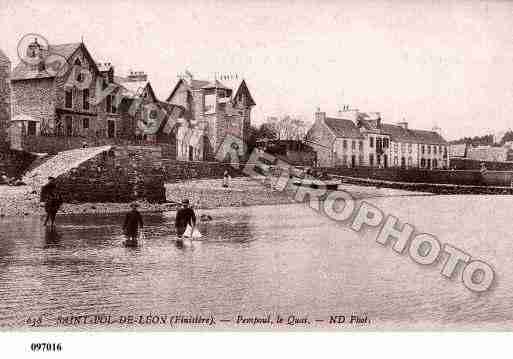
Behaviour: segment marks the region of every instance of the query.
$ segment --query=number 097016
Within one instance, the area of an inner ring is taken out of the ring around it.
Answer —
[[[62,347],[61,343],[32,343],[30,346],[31,351],[36,352],[40,351],[45,352],[52,352],[61,351]]]

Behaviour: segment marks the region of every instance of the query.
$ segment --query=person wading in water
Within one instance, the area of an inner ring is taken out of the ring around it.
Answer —
[[[142,217],[140,213],[137,209],[138,205],[136,203],[132,203],[130,206],[132,210],[126,215],[123,227],[124,234],[128,237],[126,245],[136,246],[138,242],[139,233],[139,229],[144,227],[143,221]]]
[[[184,233],[188,224],[192,227],[193,229],[196,223],[196,217],[193,209],[189,207],[189,200],[185,198],[182,202],[182,207],[177,212],[175,221],[175,225],[177,233],[178,239],[181,240]]]
[[[45,220],[44,225],[47,226],[49,220],[51,227],[55,226],[56,215],[59,209],[63,202],[58,192],[57,186],[54,177],[48,177],[49,182],[42,188],[41,197],[42,201],[45,202],[46,219]]]

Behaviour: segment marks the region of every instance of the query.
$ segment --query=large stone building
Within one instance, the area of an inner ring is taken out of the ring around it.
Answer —
[[[251,110],[255,103],[244,80],[233,89],[226,86],[218,80],[208,81],[195,79],[190,73],[180,79],[175,86],[167,99],[168,103],[182,106],[185,110],[177,135],[177,158],[185,160],[212,160],[226,135],[230,134],[246,141],[249,134],[249,129],[251,122]]]
[[[96,63],[84,43],[77,43],[43,46],[35,41],[27,47],[26,56],[30,61],[22,61],[14,68],[11,81],[13,96],[13,114],[11,130],[11,147],[37,152],[57,151],[79,147],[85,142],[91,145],[114,144],[153,144],[160,141],[169,140],[170,136],[159,136],[165,124],[160,122],[156,130],[152,131],[147,121],[163,110],[145,74],[141,72],[132,72],[126,77],[115,76],[114,67],[109,63]],[[173,117],[178,117],[182,111],[172,111]],[[180,109],[177,105],[172,109]],[[56,70],[55,63],[59,65]]]
[[[429,168],[448,168],[447,143],[438,131],[429,131],[410,129],[405,121],[396,125],[383,123],[379,113],[367,113],[348,109],[340,112],[337,117],[326,117],[326,113],[318,110],[315,115],[315,122],[307,134],[306,141],[316,150],[318,165],[323,167],[344,166],[351,167],[362,166],[378,167]]]
[[[9,125],[10,119],[10,101],[11,93],[10,89],[9,80],[11,68],[11,63],[8,57],[0,50],[0,147],[5,140],[7,133],[7,129]]]
[[[56,136],[75,137],[114,138],[120,125],[117,110],[112,101],[118,89],[108,92],[109,81],[103,76],[84,43],[76,43],[56,45],[51,45],[46,48],[34,41],[27,50],[27,57],[38,57],[42,60],[35,64],[22,61],[14,68],[11,81],[13,96],[13,120],[21,130],[23,136]],[[56,56],[66,61],[60,63],[58,71],[48,67],[46,59],[51,55]]]

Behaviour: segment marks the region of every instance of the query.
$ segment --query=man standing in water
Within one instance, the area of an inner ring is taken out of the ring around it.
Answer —
[[[142,217],[140,213],[137,209],[138,205],[136,203],[132,203],[130,206],[132,210],[128,212],[125,218],[123,229],[125,234],[128,238],[127,243],[129,245],[137,245],[137,242],[139,234],[139,228],[143,228],[143,221]]]
[[[44,224],[46,227],[50,219],[51,227],[55,226],[56,215],[59,209],[62,204],[61,198],[58,192],[54,177],[48,177],[49,182],[42,188],[41,195],[41,199],[45,204],[46,218]]]
[[[188,224],[193,228],[196,223],[196,217],[193,209],[189,207],[189,200],[185,198],[182,202],[182,207],[177,212],[176,216],[175,225],[177,233],[178,238],[181,239],[185,231]]]

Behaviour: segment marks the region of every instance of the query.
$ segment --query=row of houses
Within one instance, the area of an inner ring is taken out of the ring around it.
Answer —
[[[43,46],[36,39],[27,46],[24,56],[11,72],[10,60],[0,50],[0,132],[0,139],[8,142],[12,148],[34,152],[60,151],[80,146],[85,143],[98,145],[111,143],[160,145],[168,147],[167,155],[178,160],[196,161],[213,159],[217,148],[228,133],[246,139],[251,121],[251,111],[255,103],[245,81],[241,80],[234,88],[228,87],[216,79],[212,81],[196,79],[191,73],[180,77],[170,90],[170,94],[164,101],[158,98],[146,74],[141,71],[131,71],[127,76],[119,76],[111,63],[97,61],[83,42]]]
[[[327,117],[324,111],[316,110],[314,123],[306,135],[306,143],[312,147],[317,154],[317,165],[323,167],[331,167],[340,166],[353,167],[364,166],[385,168],[390,167],[435,169],[449,168],[448,148],[448,144],[437,129],[430,131],[409,128],[407,121],[396,124],[383,123],[379,112],[368,113],[346,107],[343,111],[339,111],[337,117]]]

